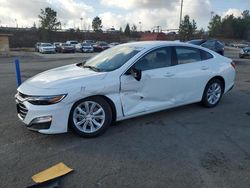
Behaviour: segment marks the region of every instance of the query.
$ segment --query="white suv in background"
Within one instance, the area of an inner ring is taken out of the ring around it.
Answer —
[[[75,49],[76,45],[77,43],[78,45],[78,41],[74,40],[70,40],[65,42],[67,43],[65,44],[69,44],[72,45]]]

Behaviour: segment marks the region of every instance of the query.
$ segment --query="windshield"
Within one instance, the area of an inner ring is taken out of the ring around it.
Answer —
[[[100,46],[107,46],[109,44],[105,43],[99,43]]]
[[[130,59],[138,53],[141,49],[135,48],[136,47],[122,46],[116,46],[118,47],[111,48],[103,52],[87,61],[84,65],[84,67],[93,67],[101,71],[112,71],[119,68],[124,64]]]
[[[71,44],[70,44],[69,44],[64,43],[60,45],[64,46],[71,46]]]

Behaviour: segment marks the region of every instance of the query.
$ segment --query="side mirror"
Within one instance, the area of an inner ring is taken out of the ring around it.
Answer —
[[[131,75],[138,81],[142,80],[141,79],[142,74],[141,70],[135,68],[131,68],[130,71]]]

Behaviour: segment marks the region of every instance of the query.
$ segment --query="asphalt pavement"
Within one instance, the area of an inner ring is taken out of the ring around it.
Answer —
[[[236,84],[232,91],[223,96],[221,103],[215,108],[209,109],[203,107],[199,104],[194,104],[163,111],[120,122],[110,127],[104,135],[93,139],[87,139],[81,138],[71,132],[58,135],[45,135],[27,130],[23,124],[17,119],[14,97],[16,89],[15,71],[13,61],[18,56],[20,60],[23,80],[43,71],[51,68],[83,61],[94,54],[49,54],[43,55],[31,52],[14,52],[8,57],[0,56],[0,130],[1,134],[0,141],[0,187],[24,187],[33,184],[31,176],[55,164],[62,162],[74,169],[74,172],[60,179],[60,187],[66,188],[91,187],[105,188],[116,187],[166,187],[197,188],[206,187],[211,188],[250,187],[250,59],[238,59],[238,50],[232,49],[227,49],[226,56],[234,59],[237,65],[237,75]]]

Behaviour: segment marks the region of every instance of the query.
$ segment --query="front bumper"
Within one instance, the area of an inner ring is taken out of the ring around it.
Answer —
[[[42,49],[41,52],[44,53],[55,53],[55,49]]]
[[[48,134],[52,134],[63,133],[67,132],[68,128],[68,119],[71,107],[71,106],[72,105],[63,103],[62,101],[59,103],[51,105],[33,105],[27,101],[21,101],[16,98],[17,110],[19,119],[25,124],[28,129],[37,131],[41,133]],[[37,121],[37,117],[39,119],[43,118],[43,121]],[[20,105],[21,107],[23,109],[20,109]],[[47,121],[46,119],[45,117],[47,117]]]

